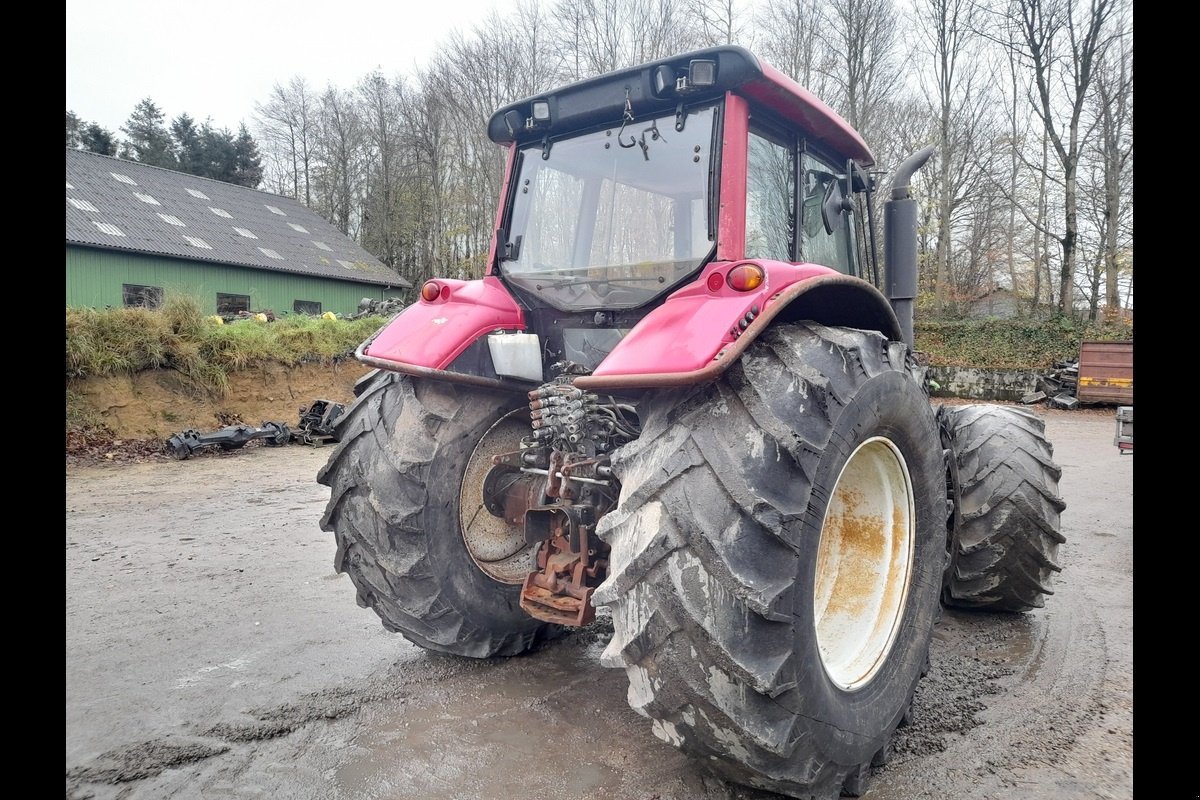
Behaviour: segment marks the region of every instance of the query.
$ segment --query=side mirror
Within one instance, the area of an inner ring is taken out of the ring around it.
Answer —
[[[853,209],[853,204],[845,194],[842,177],[835,177],[827,183],[822,203],[821,216],[827,234],[832,234],[841,227],[844,221],[843,214]]]

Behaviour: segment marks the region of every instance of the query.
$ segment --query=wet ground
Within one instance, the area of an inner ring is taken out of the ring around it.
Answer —
[[[650,733],[648,721],[627,709],[624,672],[600,667],[598,657],[610,629],[604,620],[528,656],[484,662],[428,654],[382,628],[374,614],[357,607],[349,580],[332,572],[334,541],[316,525],[329,492],[313,479],[330,450],[299,447],[256,448],[184,461],[68,468],[66,514],[66,779],[68,799],[306,798],[463,798],[567,797],[675,800],[774,797],[724,784]],[[947,612],[936,629],[931,671],[917,691],[911,724],[897,732],[888,764],[876,772],[867,800],[1132,798],[1132,456],[1120,456],[1112,442],[1116,423],[1110,415],[1039,410],[1063,470],[1063,570],[1045,609],[1018,616]]]

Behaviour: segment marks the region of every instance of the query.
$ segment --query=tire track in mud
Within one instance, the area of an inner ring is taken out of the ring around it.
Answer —
[[[1109,654],[1098,616],[1084,598],[1031,614],[1009,615],[948,611],[936,635],[932,671],[918,688],[913,709],[913,725],[900,729],[891,749],[893,761],[875,774],[874,789],[867,798],[967,798],[1020,797],[1021,771],[1034,764],[1053,768],[1070,751],[1081,733],[1095,727],[1106,706],[1102,696]]]
[[[489,662],[438,654],[420,656],[420,672],[414,675],[412,662],[397,664],[366,686],[358,688],[334,687],[302,695],[297,701],[246,711],[251,721],[226,721],[189,734],[170,735],[111,749],[86,764],[70,767],[66,772],[68,796],[89,797],[84,787],[88,784],[122,785],[155,777],[169,769],[189,765],[228,753],[237,745],[251,745],[286,736],[311,723],[336,720],[359,713],[368,704],[384,702],[404,703],[409,697],[420,693],[426,685],[450,685],[477,672],[494,670],[498,665]],[[594,631],[585,629],[569,637],[586,643],[597,637]]]
[[[115,748],[100,755],[91,764],[67,769],[68,793],[82,783],[122,784],[156,776],[167,769],[207,759],[225,753],[230,749],[229,745],[215,745],[206,742],[179,740],[174,737],[165,737],[160,739],[147,741]]]
[[[990,797],[989,791],[1015,785],[1012,770],[1031,759],[1050,760],[1070,747],[1078,731],[1091,725],[1102,704],[1098,695],[1103,673],[1087,669],[1104,650],[1102,633],[1082,634],[1094,617],[1067,612],[1014,615],[946,611],[935,633],[930,672],[918,685],[908,724],[896,730],[886,765],[875,769],[868,798]],[[88,784],[126,784],[157,776],[165,770],[197,763],[242,748],[287,736],[313,723],[330,722],[354,715],[373,703],[393,703],[399,713],[410,700],[427,706],[430,692],[451,697],[464,688],[502,679],[509,672],[521,673],[538,661],[586,648],[612,634],[607,619],[527,657],[487,662],[433,654],[396,665],[361,688],[334,687],[306,694],[295,701],[246,711],[249,720],[224,721],[186,737],[168,736],[111,750],[87,765],[67,770],[68,791],[83,792]],[[660,800],[768,800],[778,795],[729,784],[707,773],[698,761],[689,769],[654,787]],[[662,744],[664,756],[674,752]]]

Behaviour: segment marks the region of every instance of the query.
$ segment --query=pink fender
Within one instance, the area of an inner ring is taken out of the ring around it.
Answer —
[[[453,360],[482,335],[498,329],[523,330],[525,326],[521,309],[496,277],[488,276],[480,280],[467,281],[440,279],[432,281],[442,287],[439,297],[431,302],[423,298],[408,307],[360,348],[357,354],[361,361],[381,368],[427,376],[431,370],[443,371]],[[480,378],[477,382],[496,383],[493,379]]]
[[[851,324],[857,327],[874,327],[891,338],[899,338],[899,326],[885,298],[869,283],[822,266],[754,259],[709,264],[697,281],[678,290],[630,331],[590,376],[577,377],[572,383],[584,390],[675,386],[699,383],[719,376],[779,314],[795,301],[798,318],[831,320],[831,324]],[[748,293],[732,289],[724,278],[732,268],[745,263],[760,265],[766,276],[762,285]],[[815,306],[804,299],[817,299]]]

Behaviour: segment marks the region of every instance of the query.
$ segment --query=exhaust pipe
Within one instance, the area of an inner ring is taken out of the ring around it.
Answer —
[[[890,198],[885,205],[884,217],[886,281],[887,296],[898,319],[905,344],[912,350],[914,345],[913,320],[913,306],[917,291],[917,229],[918,209],[909,192],[911,176],[928,162],[936,147],[931,145],[906,158],[895,171]]]

